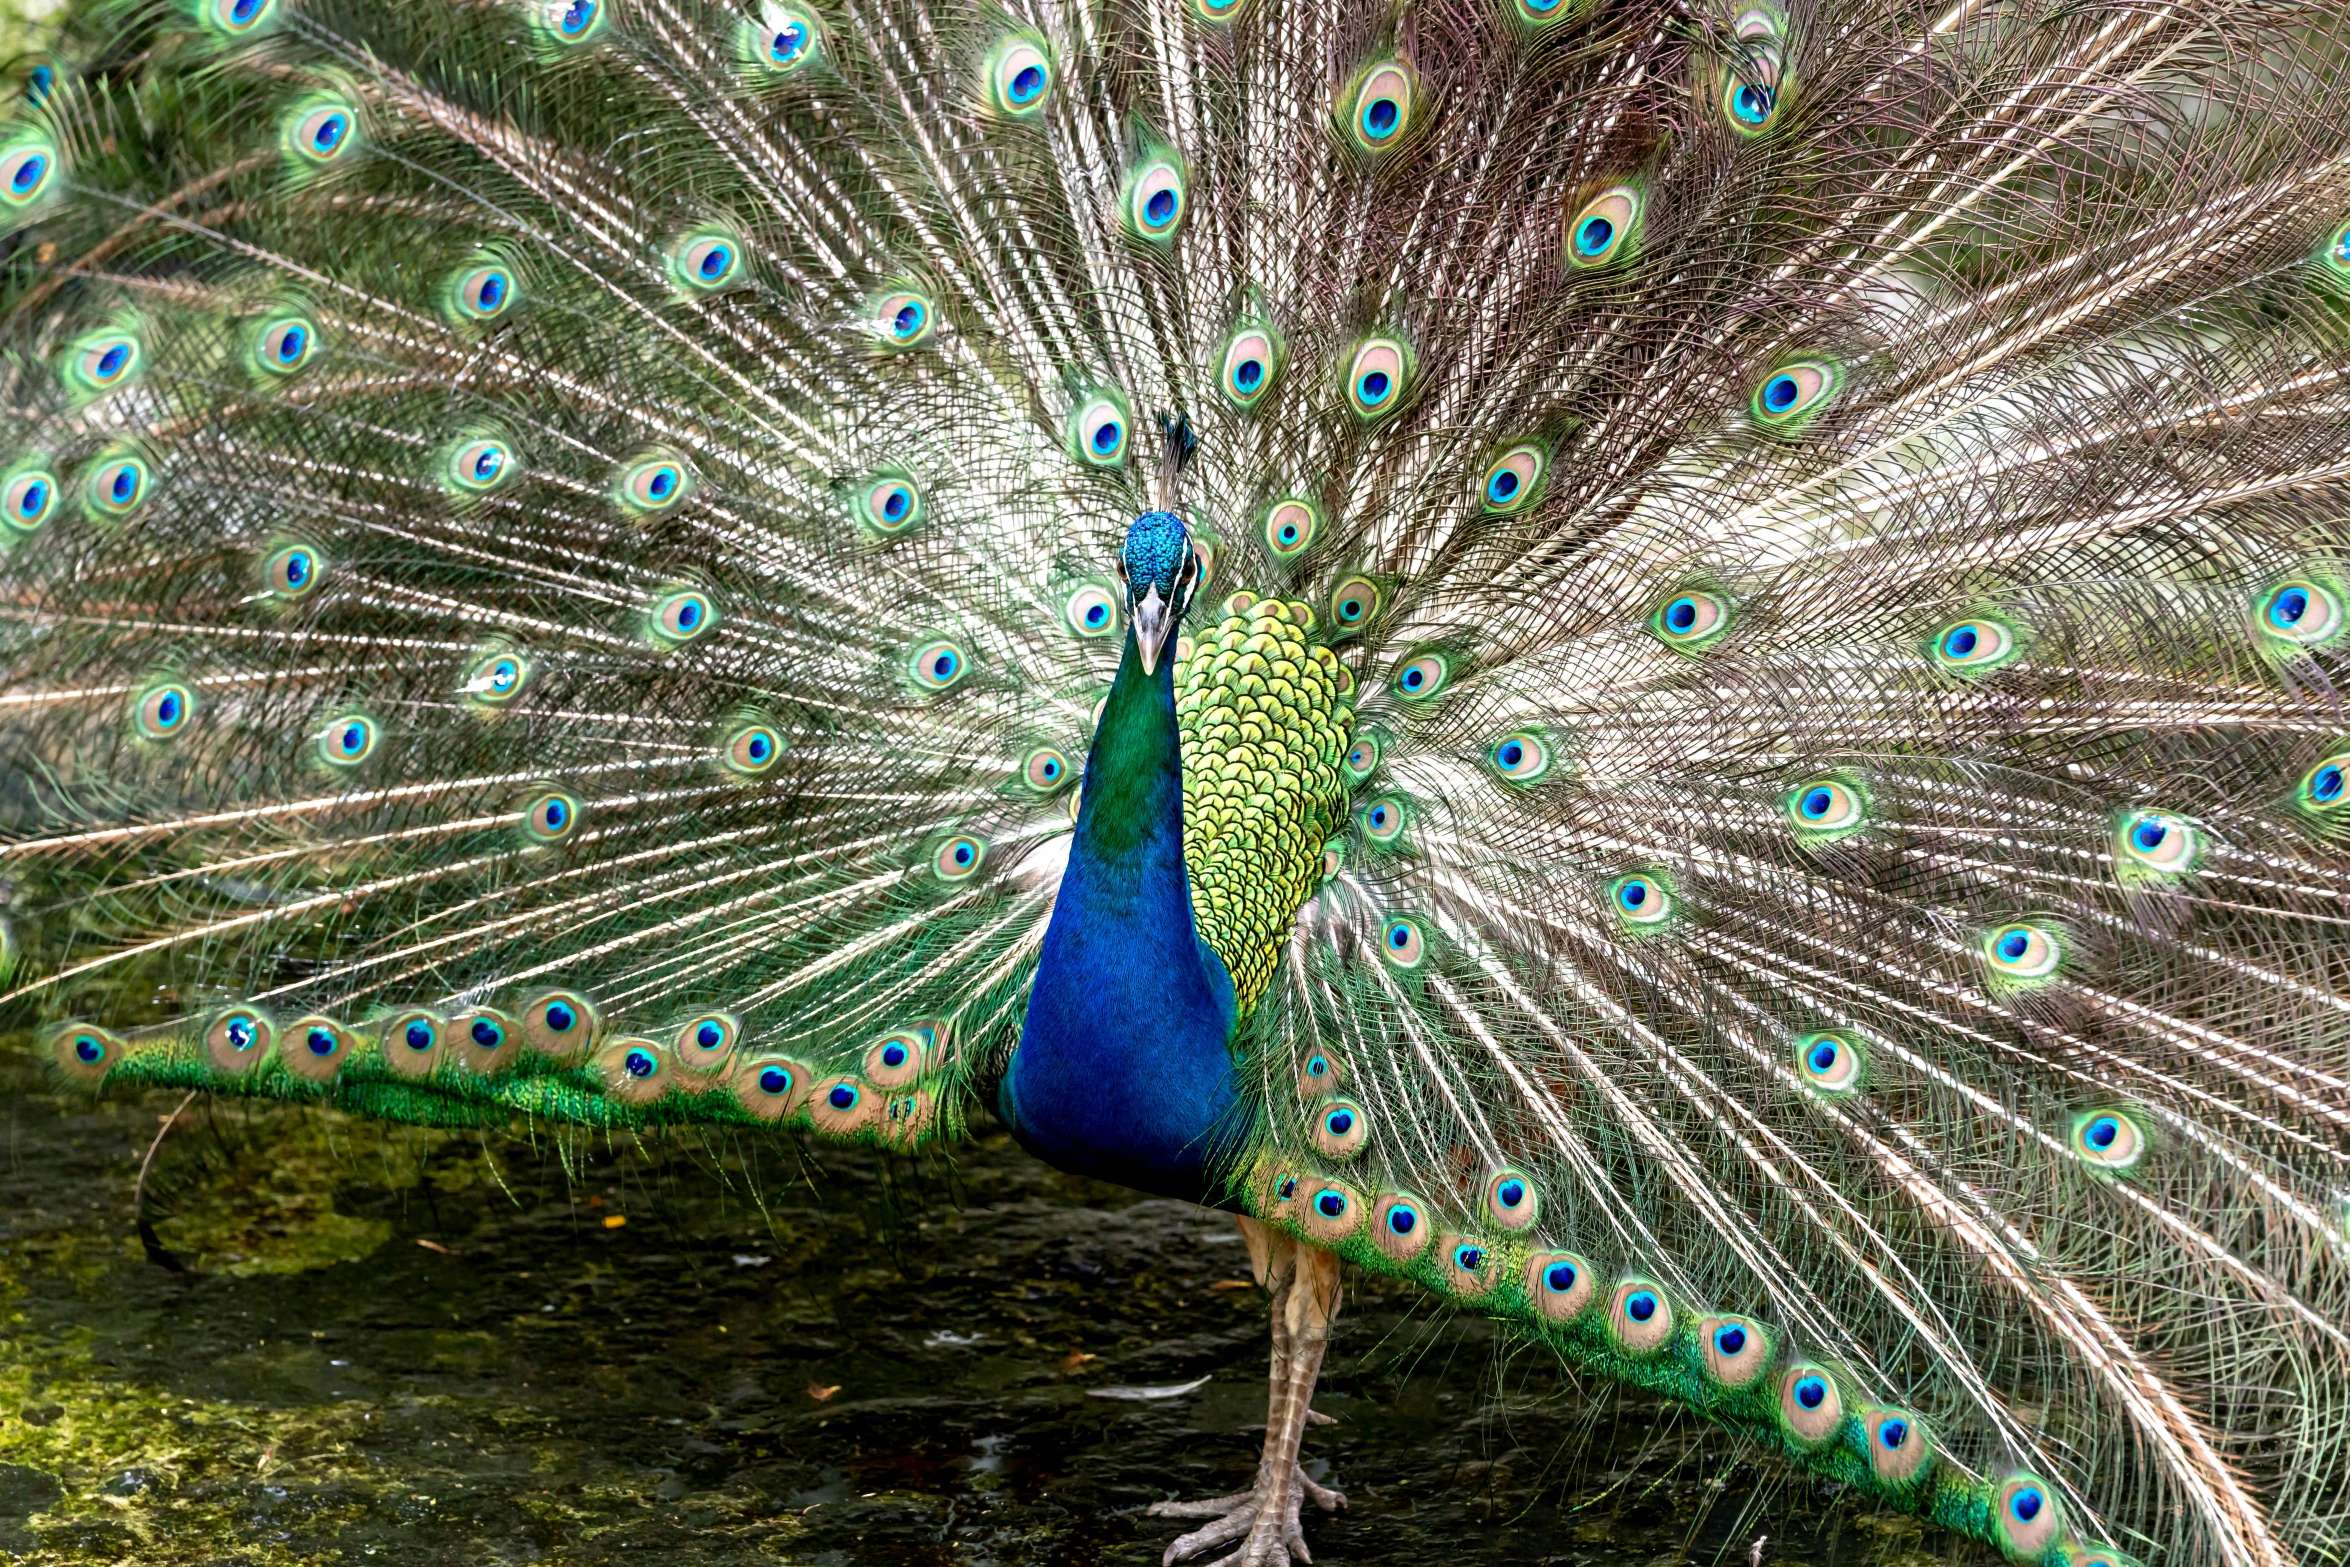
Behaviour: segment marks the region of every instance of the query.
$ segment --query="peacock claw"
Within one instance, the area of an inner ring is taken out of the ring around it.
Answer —
[[[1222,1558],[1210,1567],[1283,1567],[1291,1562],[1309,1564],[1313,1561],[1302,1534],[1302,1504],[1309,1499],[1324,1512],[1337,1512],[1347,1505],[1344,1493],[1318,1484],[1294,1463],[1286,1486],[1277,1488],[1282,1494],[1279,1539],[1272,1539],[1273,1530],[1255,1527],[1265,1508],[1264,1487],[1198,1501],[1152,1503],[1147,1514],[1160,1517],[1206,1517],[1216,1520],[1171,1542],[1162,1559],[1163,1567],[1191,1559],[1247,1534],[1249,1540],[1240,1550]]]

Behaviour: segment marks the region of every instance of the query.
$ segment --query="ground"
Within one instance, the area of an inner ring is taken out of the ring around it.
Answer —
[[[13,1041],[0,1043],[0,1558],[40,1564],[541,1563],[1152,1564],[1174,1529],[1142,1514],[1152,1500],[1235,1489],[1249,1474],[1263,1414],[1264,1306],[1228,1220],[1047,1171],[994,1132],[947,1163],[916,1165],[796,1142],[581,1145],[381,1130],[305,1109],[197,1106],[158,1156],[157,1237],[186,1271],[148,1261],[133,1222],[140,1154],[179,1096],[69,1092]],[[1575,1381],[1549,1355],[1388,1284],[1354,1280],[1318,1406],[1340,1421],[1308,1437],[1313,1472],[1348,1491],[1351,1513],[1308,1525],[1317,1562],[1361,1567],[1746,1563],[1759,1535],[1765,1563],[1900,1567],[1985,1558],[1906,1519],[1833,1494],[1654,1401]],[[1204,1380],[1173,1398],[1093,1396]]]

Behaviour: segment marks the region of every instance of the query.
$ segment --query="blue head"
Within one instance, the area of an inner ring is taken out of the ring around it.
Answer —
[[[1119,573],[1125,585],[1128,607],[1144,672],[1153,674],[1164,646],[1178,624],[1201,580],[1201,563],[1185,524],[1172,511],[1154,510],[1143,514],[1131,525],[1119,557]]]

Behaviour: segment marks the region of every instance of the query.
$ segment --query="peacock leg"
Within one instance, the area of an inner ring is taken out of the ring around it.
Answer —
[[[1344,1494],[1315,1483],[1302,1469],[1297,1456],[1306,1426],[1326,1421],[1311,1410],[1310,1401],[1340,1302],[1338,1258],[1241,1216],[1237,1221],[1248,1244],[1256,1278],[1272,1295],[1268,1418],[1266,1439],[1255,1484],[1250,1490],[1197,1502],[1154,1504],[1148,1511],[1154,1516],[1210,1518],[1214,1521],[1171,1542],[1162,1561],[1171,1565],[1246,1536],[1240,1548],[1220,1561],[1216,1567],[1279,1567],[1311,1562],[1299,1519],[1304,1500],[1332,1513],[1346,1505]]]

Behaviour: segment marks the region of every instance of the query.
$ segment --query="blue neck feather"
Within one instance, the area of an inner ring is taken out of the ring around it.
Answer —
[[[1181,772],[1170,656],[1146,676],[1131,633],[1088,760],[1075,839],[1042,950],[1019,1048],[998,1090],[998,1106],[1024,1146],[1058,1168],[1192,1201],[1220,1201],[1222,1164],[1246,1123],[1229,1048],[1237,1012],[1225,964],[1197,937],[1183,852]]]

